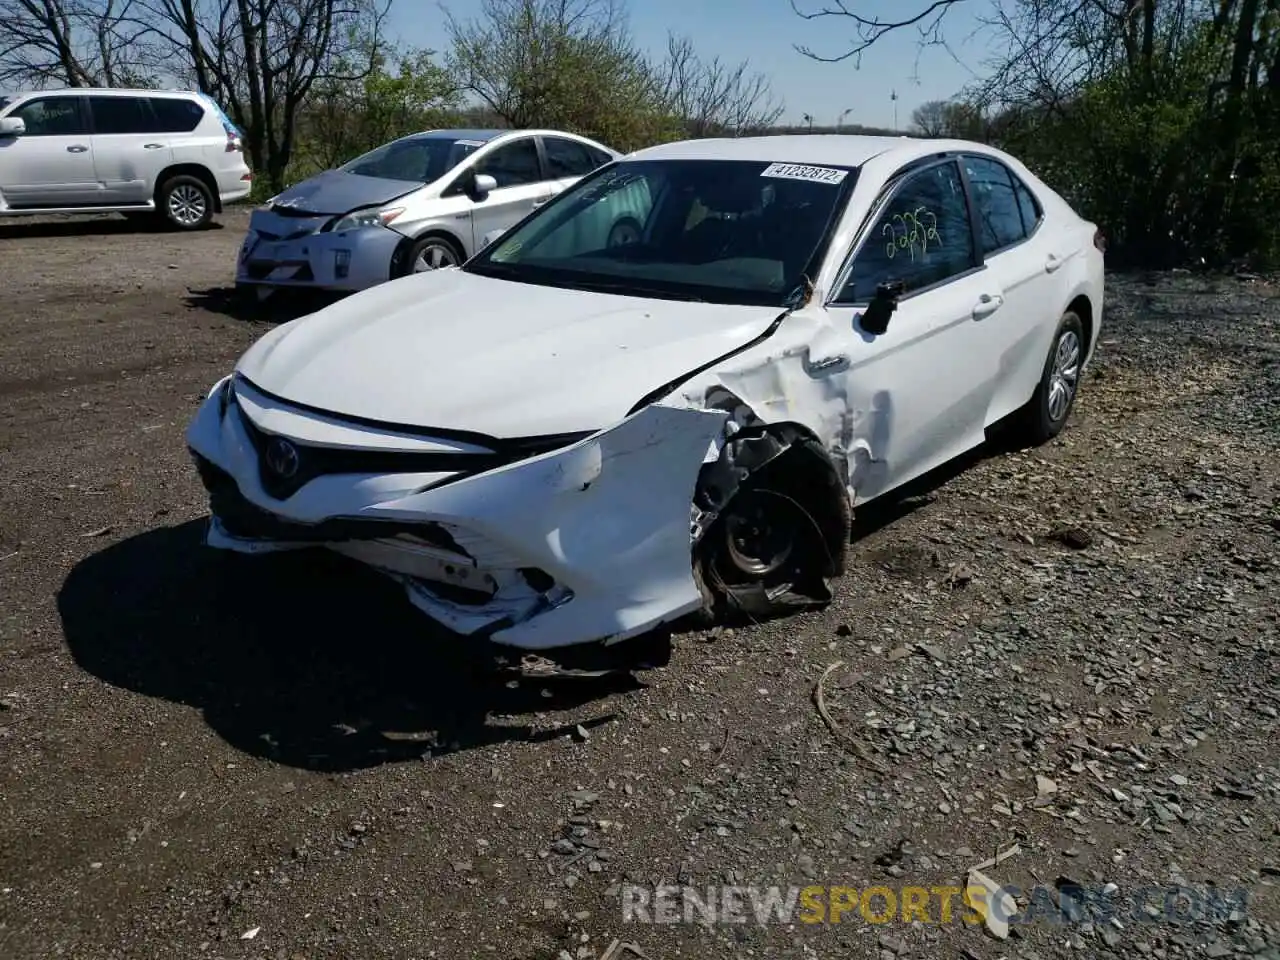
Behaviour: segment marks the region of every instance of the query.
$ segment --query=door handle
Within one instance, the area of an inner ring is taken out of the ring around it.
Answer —
[[[841,354],[826,357],[813,361],[804,363],[804,368],[807,374],[814,376],[831,375],[848,369],[850,365],[850,357]]]
[[[150,150],[159,149],[163,148],[164,144],[154,143],[148,143],[143,145],[145,149]]]
[[[1002,295],[997,295],[983,294],[973,309],[972,315],[976,319],[980,319],[988,316],[994,313],[1003,305],[1004,301]]]
[[[1046,272],[1051,273],[1057,270],[1062,265],[1063,261],[1054,254],[1050,253],[1046,258],[1045,267]]]
[[[66,148],[68,152],[75,153],[80,153],[87,152],[88,148],[86,145],[71,145]]]

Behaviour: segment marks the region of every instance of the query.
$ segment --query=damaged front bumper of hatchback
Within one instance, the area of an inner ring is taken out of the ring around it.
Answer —
[[[610,644],[633,638],[702,607],[705,601],[691,565],[690,507],[703,463],[715,458],[727,415],[723,412],[653,404],[606,429],[586,436],[480,444],[448,438],[395,433],[299,410],[256,390],[248,381],[227,379],[213,389],[189,427],[187,441],[210,499],[209,546],[248,554],[319,546],[347,556],[399,580],[418,609],[456,632],[532,652],[600,641]]]
[[[392,279],[394,260],[406,241],[406,236],[386,226],[372,225],[338,231],[330,229],[337,216],[293,214],[287,216],[272,210],[255,210],[237,259],[236,284],[266,288],[288,287],[337,292],[354,292]]]

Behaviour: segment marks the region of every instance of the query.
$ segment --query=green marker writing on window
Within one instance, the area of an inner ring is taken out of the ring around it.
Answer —
[[[896,214],[882,227],[882,236],[887,236],[886,253],[890,259],[896,256],[899,249],[907,251],[910,258],[913,262],[918,248],[921,255],[927,253],[930,243],[941,244],[941,237],[936,227],[937,217],[933,212],[922,206],[912,211]]]

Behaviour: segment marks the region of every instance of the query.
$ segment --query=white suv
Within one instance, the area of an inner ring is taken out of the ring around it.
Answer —
[[[75,88],[0,96],[0,216],[58,213],[118,212],[128,215],[162,216],[171,226],[185,230],[201,229],[227,204],[249,195],[252,175],[245,161],[240,133],[214,101],[199,92]]]

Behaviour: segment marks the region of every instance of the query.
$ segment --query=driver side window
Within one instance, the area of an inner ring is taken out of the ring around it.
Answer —
[[[534,184],[543,180],[540,168],[537,147],[533,137],[526,137],[496,148],[475,165],[474,171],[476,175],[489,175],[494,178],[499,189],[514,186]]]
[[[24,119],[26,136],[73,136],[88,134],[88,125],[82,109],[82,98],[77,96],[57,96],[27,101],[9,115]]]
[[[953,160],[931,166],[904,179],[865,235],[837,301],[843,303],[865,303],[871,299],[878,284],[892,280],[902,281],[907,294],[944,281],[974,267],[973,236],[967,201],[957,165]]]

